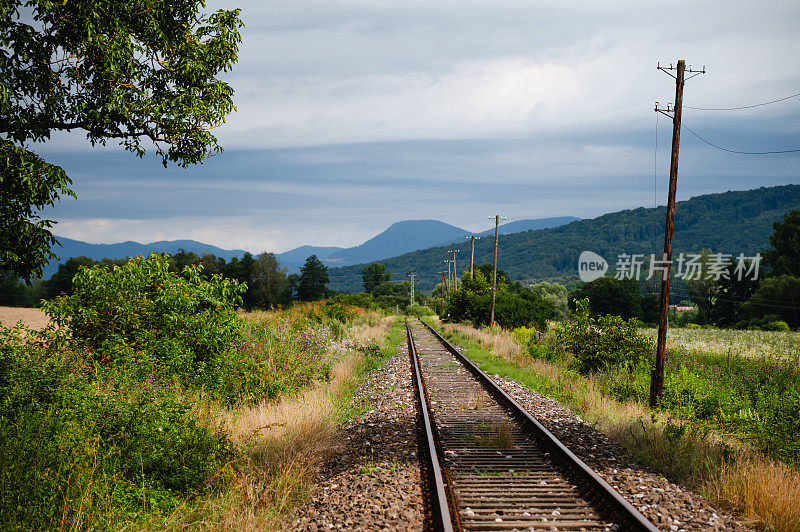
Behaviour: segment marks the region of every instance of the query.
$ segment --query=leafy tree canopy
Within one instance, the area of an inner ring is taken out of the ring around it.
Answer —
[[[374,262],[362,268],[362,279],[365,292],[371,293],[376,287],[385,282],[391,281],[391,274],[388,272],[383,264],[378,262]]]
[[[643,316],[641,288],[637,280],[631,279],[617,279],[613,277],[606,276],[584,284],[572,291],[569,296],[570,302],[570,308],[574,311],[576,307],[576,301],[588,299],[588,307],[594,315],[600,316],[607,315],[619,316],[624,319],[637,318],[641,319]]]
[[[316,255],[311,255],[307,259],[304,265],[301,269],[299,278],[296,285],[297,293],[297,298],[301,301],[314,301],[322,299],[328,295],[328,291],[325,285],[329,282],[328,269]]]
[[[770,243],[774,249],[766,251],[766,261],[773,269],[773,273],[777,275],[787,274],[800,278],[800,209],[793,209],[785,215],[783,223],[779,222],[773,222],[774,233],[770,237]]]
[[[41,274],[42,266],[57,256],[49,249],[57,242],[49,230],[55,222],[40,218],[39,211],[58,202],[61,196],[75,196],[70,189],[71,181],[64,170],[41,159],[31,149],[31,144],[48,140],[54,131],[83,130],[92,145],[117,138],[125,149],[143,157],[146,143],[153,143],[164,165],[171,161],[185,167],[222,150],[210,129],[224,122],[225,116],[233,110],[233,89],[215,76],[230,69],[237,59],[241,23],[238,10],[221,10],[209,15],[202,14],[203,0],[133,0],[42,1],[2,0],[0,4],[0,194],[0,267],[10,268],[21,278]]]

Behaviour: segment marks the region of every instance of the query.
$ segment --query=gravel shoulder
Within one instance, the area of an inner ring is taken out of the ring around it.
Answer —
[[[365,413],[352,419],[339,430],[340,450],[321,470],[311,499],[297,511],[295,518],[285,524],[284,530],[312,531],[319,530],[421,530],[423,520],[419,465],[416,453],[417,447],[415,414],[408,356],[401,347],[380,369],[373,372],[362,384],[355,398],[356,404]]]
[[[686,488],[673,483],[630,458],[626,450],[577,416],[562,404],[536,392],[519,383],[493,375],[493,380],[522,405],[573,452],[602,477],[661,530],[669,531],[724,530],[745,531],[749,529],[728,513],[715,507],[708,500]]]

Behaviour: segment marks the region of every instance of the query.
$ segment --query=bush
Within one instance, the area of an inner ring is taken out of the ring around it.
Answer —
[[[431,316],[436,313],[429,307],[415,303],[407,308],[405,312],[410,316],[421,317]]]
[[[53,333],[61,342],[88,349],[95,360],[102,363],[132,361],[142,366],[144,371],[156,372],[162,376],[174,374],[190,378],[203,374],[207,365],[233,341],[241,324],[235,309],[241,302],[240,294],[247,288],[244,284],[214,275],[208,282],[200,277],[202,266],[186,266],[182,276],[169,271],[169,255],[152,253],[147,259],[138,256],[122,266],[98,266],[80,269],[73,280],[73,295],[61,296],[44,304],[43,309],[59,325]]]
[[[504,328],[513,328],[523,326],[533,326],[542,331],[547,330],[547,322],[555,313],[553,305],[534,292],[521,286],[517,287],[518,292],[511,292],[502,285],[496,291],[495,314],[495,322]],[[443,316],[444,321],[453,322],[471,322],[477,327],[489,324],[492,304],[491,285],[477,270],[473,279],[466,275],[462,280],[462,288],[452,293]]]
[[[647,360],[653,350],[652,341],[637,332],[638,320],[625,320],[617,316],[592,317],[588,299],[576,301],[576,310],[569,322],[560,325],[556,332],[558,338],[565,350],[572,353],[575,357],[576,370],[584,374],[617,367],[631,368]]]
[[[233,456],[227,437],[196,417],[194,405],[172,388],[131,382],[117,368],[103,368],[99,375],[81,350],[47,350],[29,340],[31,331],[0,329],[0,440],[4,443],[0,457],[0,529],[56,529],[68,522],[68,528],[117,528],[116,523],[137,518],[143,510],[154,513],[169,513],[189,498],[214,486],[209,482]]]
[[[790,328],[788,324],[784,321],[779,320],[777,321],[773,321],[761,326],[761,330],[770,331],[789,332]]]

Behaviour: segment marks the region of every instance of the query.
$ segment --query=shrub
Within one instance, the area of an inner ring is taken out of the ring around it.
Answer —
[[[784,321],[779,320],[777,321],[773,321],[761,326],[761,330],[770,331],[789,332],[790,328],[788,324]]]
[[[0,457],[0,529],[116,528],[116,522],[136,519],[142,510],[155,513],[170,513],[187,498],[203,492],[214,485],[209,482],[233,456],[227,437],[196,418],[194,405],[172,388],[146,384],[132,385],[116,368],[105,368],[98,374],[84,356],[83,350],[48,350],[25,339],[30,331],[0,329],[0,440],[4,443]]]
[[[73,295],[61,296],[44,304],[44,311],[56,322],[55,337],[65,343],[89,349],[94,359],[100,362],[133,360],[162,375],[179,374],[189,377],[202,374],[206,366],[233,341],[241,324],[234,308],[241,302],[240,294],[247,288],[244,284],[214,276],[208,282],[199,276],[203,266],[187,266],[181,275],[169,271],[169,255],[152,253],[147,259],[138,257],[121,266],[98,266],[80,269],[73,280]]]
[[[543,331],[547,329],[547,322],[554,314],[553,305],[529,289],[522,289],[516,293],[512,293],[501,286],[497,289],[495,307],[495,322],[503,327],[510,328],[525,326],[534,326],[539,330]],[[490,320],[492,298],[490,290],[491,286],[477,271],[474,279],[465,276],[462,288],[452,293],[443,316],[444,320],[450,322],[471,322],[476,326],[488,325]]]
[[[592,317],[587,298],[576,302],[576,310],[569,322],[560,325],[556,335],[566,351],[571,352],[575,357],[576,370],[584,374],[609,368],[620,367],[632,368],[648,358],[653,350],[651,340],[637,333],[637,320],[625,320],[617,316]]]
[[[422,317],[431,316],[436,313],[429,307],[415,303],[412,305],[408,306],[405,313],[411,316]]]

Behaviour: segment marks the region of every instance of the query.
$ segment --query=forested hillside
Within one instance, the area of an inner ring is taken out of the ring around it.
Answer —
[[[504,235],[499,239],[498,266],[509,274],[512,280],[538,280],[577,274],[577,258],[583,250],[591,250],[605,257],[613,268],[618,253],[650,253],[662,251],[666,207],[654,209],[641,208],[610,213],[593,219],[580,220],[555,228]],[[699,251],[705,247],[720,253],[736,254],[740,253],[753,254],[768,248],[773,221],[779,221],[788,210],[800,207],[800,184],[699,196],[676,204],[674,253]],[[448,247],[436,247],[405,254],[382,261],[395,279],[402,279],[407,271],[416,270],[420,289],[429,290],[441,279],[441,271]],[[330,269],[331,289],[357,291],[361,289],[361,265]],[[479,264],[492,261],[493,240],[489,237],[476,241],[475,262]],[[459,271],[463,271],[469,264],[468,247],[459,246],[462,251],[457,257]]]

